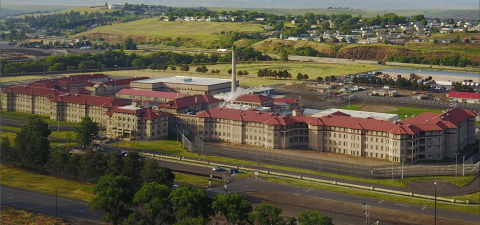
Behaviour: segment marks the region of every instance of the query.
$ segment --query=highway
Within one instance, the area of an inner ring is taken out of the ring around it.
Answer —
[[[248,194],[255,193],[275,193],[279,195],[286,195],[304,197],[311,199],[313,198],[320,202],[324,202],[329,201],[337,204],[323,205],[319,203],[318,208],[324,215],[332,216],[337,224],[356,224],[364,219],[361,209],[362,204],[365,203],[371,206],[371,217],[373,221],[378,220],[382,221],[381,225],[388,224],[420,224],[415,222],[408,222],[404,218],[396,217],[385,217],[381,210],[393,210],[399,214],[406,213],[424,220],[429,220],[433,217],[434,209],[426,206],[406,204],[377,199],[356,196],[326,191],[267,182],[261,179],[243,178],[238,178],[234,176],[230,176],[227,170],[216,172],[212,171],[211,167],[189,165],[165,161],[158,161],[161,166],[168,167],[172,169],[207,174],[212,173],[216,175],[228,177],[229,181],[228,188],[228,192],[236,192]],[[2,204],[20,209],[52,215],[55,215],[55,196],[46,194],[23,190],[2,185],[2,190],[1,194]],[[93,222],[99,220],[101,213],[92,213],[86,209],[87,204],[86,202],[60,197],[58,199],[58,216],[75,221],[88,221]],[[451,224],[466,224],[478,222],[478,215],[440,209],[436,209],[439,220],[455,221]],[[207,192],[210,196],[218,193],[225,193],[222,186],[207,188]],[[340,203],[351,210],[345,211],[345,208],[337,207]],[[289,204],[284,201],[283,204]],[[302,201],[298,204],[302,205]]]
[[[414,205],[382,200],[344,194],[326,191],[280,184],[253,179],[243,178],[238,178],[230,176],[227,170],[216,172],[212,171],[212,167],[189,165],[160,160],[159,163],[161,166],[168,167],[172,169],[201,173],[212,174],[229,177],[228,191],[233,192],[247,193],[248,192],[280,192],[319,198],[343,202],[361,206],[364,202],[373,206],[404,212],[418,214],[426,216],[434,216],[434,208],[418,205]],[[439,217],[462,221],[475,222],[479,222],[479,215],[446,210],[441,209],[437,209],[437,214]],[[207,190],[217,193],[224,193],[223,187],[216,187]],[[384,195],[387,199],[387,194],[378,193],[378,195]]]
[[[21,189],[11,187],[3,185],[1,187],[1,204],[19,209],[51,215],[55,216],[55,196]],[[62,197],[58,197],[58,210],[57,212],[59,217],[66,218],[73,221],[81,221],[98,222],[101,216],[101,213],[94,213],[88,210],[87,209],[87,203],[82,201]]]

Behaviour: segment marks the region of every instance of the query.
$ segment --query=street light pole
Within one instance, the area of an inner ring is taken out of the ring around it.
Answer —
[[[401,171],[401,179],[405,178],[404,177],[404,157],[402,157],[401,160],[402,160]]]
[[[56,188],[55,191],[55,217],[57,217],[58,207],[58,188]]]
[[[458,174],[458,155],[459,153],[458,152],[453,154],[455,154],[455,157],[456,161],[454,162],[456,162],[455,166],[456,170],[455,175],[456,177]]]
[[[463,165],[462,168],[463,166],[462,171],[462,176],[464,176],[465,172],[465,155],[463,155],[463,163],[462,163]]]
[[[185,139],[184,141],[185,137],[184,134],[184,130],[182,130],[182,147],[185,148]]]
[[[436,187],[437,182],[436,181],[434,182],[435,188],[435,203],[433,204],[435,204],[434,208],[435,206],[434,221],[434,225],[436,225],[436,216],[437,212],[436,207],[437,203],[436,205],[437,201],[437,185]]]
[[[176,131],[177,143],[179,141],[179,137],[178,124],[176,124]]]

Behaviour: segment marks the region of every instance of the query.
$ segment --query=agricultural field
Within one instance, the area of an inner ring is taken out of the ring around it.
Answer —
[[[311,80],[317,77],[324,77],[332,75],[340,75],[364,72],[378,69],[378,66],[374,65],[358,65],[354,64],[348,65],[330,64],[323,64],[303,62],[271,62],[267,63],[237,64],[237,71],[245,70],[250,74],[246,76],[237,76],[237,78],[240,82],[240,86],[252,86],[269,85],[278,83],[295,82],[295,78],[298,73],[308,74]],[[215,65],[207,65],[209,71],[213,69],[220,71],[220,74],[212,74],[209,72],[205,74],[194,72],[197,66],[191,65],[190,67],[190,71],[186,72],[166,70],[166,72],[160,71],[153,71],[148,69],[144,70],[128,71],[106,72],[105,74],[129,77],[136,76],[146,76],[150,78],[172,76],[185,76],[204,77],[228,79],[232,77],[226,72],[231,68],[231,64],[217,64]],[[287,80],[283,79],[257,78],[257,73],[260,69],[283,70],[287,70],[292,74],[292,78]]]
[[[103,6],[84,6],[80,7],[64,6],[60,7],[62,8],[55,9],[59,11],[57,11],[53,12],[55,8],[52,9],[50,13],[39,13],[29,14],[29,16],[33,16],[46,15],[60,13],[67,13],[72,11],[77,12],[79,12],[84,13],[82,12],[94,13],[96,12],[103,13],[107,11],[116,11],[121,9],[115,9],[109,10],[107,7]],[[50,11],[47,9],[44,10],[38,9],[29,11],[30,12],[34,12],[38,10],[43,11]],[[24,16],[19,16],[22,17]]]
[[[89,31],[78,34],[77,37],[86,36],[90,39],[97,39],[101,37],[109,41],[121,41],[130,36],[134,41],[155,42],[160,42],[168,40],[178,42],[183,46],[210,46],[215,45],[223,36],[219,33],[224,32],[259,32],[263,31],[263,26],[249,23],[231,23],[227,22],[223,23],[213,22],[183,22],[171,21],[173,22],[160,21],[159,18],[151,18],[125,23],[98,27]]]

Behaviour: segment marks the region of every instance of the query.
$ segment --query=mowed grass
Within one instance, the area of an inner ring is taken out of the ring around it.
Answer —
[[[465,186],[469,184],[477,178],[478,177],[474,175],[470,175],[470,176],[440,176],[420,177],[410,177],[404,178],[404,181],[409,181],[428,180],[442,180],[447,181],[459,187],[461,187]],[[478,197],[477,200],[479,200]]]
[[[254,86],[269,85],[279,83],[292,82],[296,82],[295,78],[298,73],[307,74],[311,80],[317,77],[324,77],[332,75],[341,75],[364,72],[378,69],[378,66],[374,65],[361,65],[351,64],[347,65],[310,63],[291,62],[287,63],[283,62],[266,62],[264,63],[256,63],[246,64],[248,63],[237,64],[237,71],[246,71],[250,74],[246,76],[237,76],[241,86]],[[205,65],[210,71],[204,74],[195,72],[197,65],[190,65],[190,71],[188,72],[177,71],[174,72],[169,69],[165,71],[155,71],[147,69],[144,70],[107,72],[104,74],[131,77],[134,75],[138,77],[143,76],[153,78],[171,76],[185,76],[202,77],[226,79],[231,79],[231,75],[226,72],[232,68],[230,64],[218,64],[214,65]],[[293,75],[291,79],[280,79],[260,78],[256,76],[259,69],[282,70],[286,70]],[[211,69],[220,70],[220,74],[210,74]]]
[[[48,194],[55,194],[55,189],[58,188],[58,195],[71,198],[89,202],[94,196],[93,191],[94,185],[90,184],[82,183],[78,181],[72,181],[34,173],[16,168],[8,167],[4,165],[1,165],[1,184],[28,190],[36,191]],[[14,177],[11,179],[8,177]]]
[[[309,182],[302,181],[290,179],[286,179],[271,177],[266,177],[266,181],[277,183],[296,186],[301,187],[314,188],[319,190],[330,191],[345,194],[365,197],[396,202],[409,204],[420,205],[425,205],[429,207],[434,207],[434,202],[426,200],[401,196],[394,195],[390,195],[386,193],[382,193],[341,187],[328,185],[318,184],[313,184]],[[456,211],[478,214],[480,209],[479,205],[465,205],[449,204],[437,201],[437,207],[439,208]],[[451,196],[446,198],[452,198]]]
[[[398,114],[400,119],[402,119],[402,120],[406,118],[407,115],[409,119],[412,115],[418,115],[422,113],[428,112],[435,113],[442,113],[442,110],[426,108],[403,107],[401,106],[390,106],[389,104],[388,108],[393,108],[391,107],[398,109],[395,111],[391,111],[387,110],[385,111],[380,110],[376,112],[392,114]],[[351,110],[362,110],[363,105],[351,105]],[[336,107],[336,108],[343,109],[348,109],[348,104],[343,106]]]
[[[186,174],[180,173],[175,173],[175,182],[176,182],[198,186],[204,187],[208,186],[209,182],[209,180],[207,177],[203,177]],[[223,184],[223,182],[219,180],[214,180],[216,179],[212,180],[212,185],[219,185]]]
[[[58,132],[56,131],[52,131],[51,135],[48,137],[55,137],[53,138],[49,138],[50,140],[50,146],[52,147],[59,146],[66,147],[68,148],[77,146],[79,144],[74,141],[75,137],[75,132],[73,131],[62,131]],[[1,138],[5,137],[9,139],[11,145],[14,146],[15,144],[16,132],[20,132],[21,128],[5,126],[1,126],[1,130],[5,131],[0,133],[0,138]],[[71,139],[66,138],[70,135],[67,134],[70,133],[71,137]],[[6,131],[11,131],[9,132],[4,132]],[[60,138],[61,139],[56,139],[56,138]]]
[[[145,19],[119,24],[114,24],[111,26],[101,26],[77,35],[79,37],[92,35],[103,34],[107,40],[112,35],[117,36],[117,38],[125,38],[130,36],[135,39],[141,39],[145,41],[152,41],[156,38],[170,38],[174,40],[177,38],[190,38],[196,42],[205,43],[210,43],[221,38],[220,32],[259,32],[263,31],[263,26],[255,24],[247,23],[219,22],[191,21],[186,21],[182,22],[176,21],[160,21],[158,17],[155,18]]]
[[[2,205],[1,208],[1,224],[16,225],[24,224],[35,225],[65,225],[70,223],[65,222],[62,218],[58,218],[51,216],[44,215],[44,214],[28,212],[24,210],[20,210],[10,207]]]
[[[34,75],[30,76],[26,75],[28,76],[19,76],[1,77],[0,80],[2,82],[9,82],[16,81],[33,80],[42,79],[46,77],[44,76],[38,76]]]
[[[68,126],[75,127],[79,124],[72,122],[63,121],[59,121],[51,120],[49,116],[34,114],[25,113],[21,112],[9,111],[1,111],[0,114],[2,118],[14,119],[21,120],[25,120],[25,121],[31,116],[36,115],[40,117],[41,119],[50,124],[51,128],[51,130],[55,130],[59,124],[60,127],[61,126]]]

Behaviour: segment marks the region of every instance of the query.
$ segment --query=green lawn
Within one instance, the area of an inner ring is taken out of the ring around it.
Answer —
[[[397,109],[397,111],[380,111],[378,112],[385,113],[394,114],[398,114],[400,119],[405,119],[406,117],[405,116],[411,117],[413,115],[418,115],[422,113],[428,112],[437,113],[442,113],[442,110],[426,108],[403,107],[401,107],[403,106],[387,106],[389,107],[393,107]],[[351,109],[354,110],[362,110],[363,105],[351,105]],[[335,108],[344,109],[348,109],[348,105],[344,105],[344,106],[337,107]]]
[[[208,178],[204,177],[201,177],[187,174],[179,173],[175,173],[175,182],[178,182],[192,185],[199,186],[203,187],[208,186],[209,180],[208,182]],[[219,185],[223,184],[223,182],[218,180],[212,180],[212,185]]]
[[[245,63],[237,64],[237,70],[247,71],[250,74],[246,76],[237,76],[241,86],[254,86],[269,85],[279,83],[292,82],[296,82],[295,76],[299,73],[308,74],[311,80],[317,77],[324,77],[332,75],[340,75],[365,72],[377,69],[379,67],[374,65],[354,64],[343,65],[339,64],[331,64],[333,65],[315,63],[299,62],[291,62],[287,63],[283,62],[264,62],[260,63]],[[206,65],[207,69],[212,70],[212,69],[219,70],[221,74],[211,74],[210,72],[203,74],[195,72],[196,65],[190,65],[190,71],[186,72],[166,70],[166,72],[160,71],[153,71],[148,69],[132,71],[127,71],[105,72],[105,74],[131,77],[133,73],[136,77],[145,76],[152,78],[159,77],[173,76],[171,75],[182,76],[205,77],[214,78],[231,79],[231,75],[226,72],[231,68],[231,64],[217,64],[215,65]],[[284,70],[288,70],[292,75],[292,79],[280,79],[260,78],[256,76],[259,69]]]
[[[7,185],[23,189],[31,190],[49,194],[55,194],[55,188],[58,188],[58,195],[71,198],[78,199],[84,201],[90,201],[94,197],[93,192],[93,185],[84,183],[57,178],[49,176],[41,175],[26,171],[15,168],[10,168],[1,164],[1,185]],[[13,177],[11,180],[8,178],[12,176]]]
[[[33,80],[45,78],[45,76],[14,76],[12,77],[1,77],[0,80],[2,82],[21,81],[26,80]]]
[[[471,202],[476,202],[478,203],[480,199],[480,192],[477,192],[472,194],[460,196],[445,196],[445,198],[453,198],[457,200],[469,200]]]
[[[404,181],[408,181],[427,180],[444,180],[456,185],[457,186],[461,187],[465,186],[469,184],[474,180],[475,180],[477,176],[473,175],[469,175],[471,176],[440,176],[420,177],[408,177],[404,179]],[[477,200],[479,200],[478,197]]]
[[[389,195],[381,193],[342,187],[328,185],[318,184],[313,184],[310,182],[301,181],[297,180],[271,177],[266,177],[266,181],[272,182],[302,187],[310,187],[321,190],[329,191],[351,195],[359,196],[378,199],[397,202],[402,203],[418,205],[426,205],[430,207],[434,207],[434,202],[432,201],[406,197],[393,195]],[[459,205],[449,204],[441,202],[437,202],[437,207],[444,209],[464,212],[478,214],[480,209],[479,205]]]
[[[1,111],[0,114],[2,118],[7,118],[21,120],[27,120],[29,116],[35,115],[33,114],[26,113],[11,111]],[[58,125],[63,126],[70,126],[74,127],[78,125],[77,123],[64,121],[59,121],[51,120],[49,116],[34,114],[36,115],[51,125],[51,129],[54,130]]]

